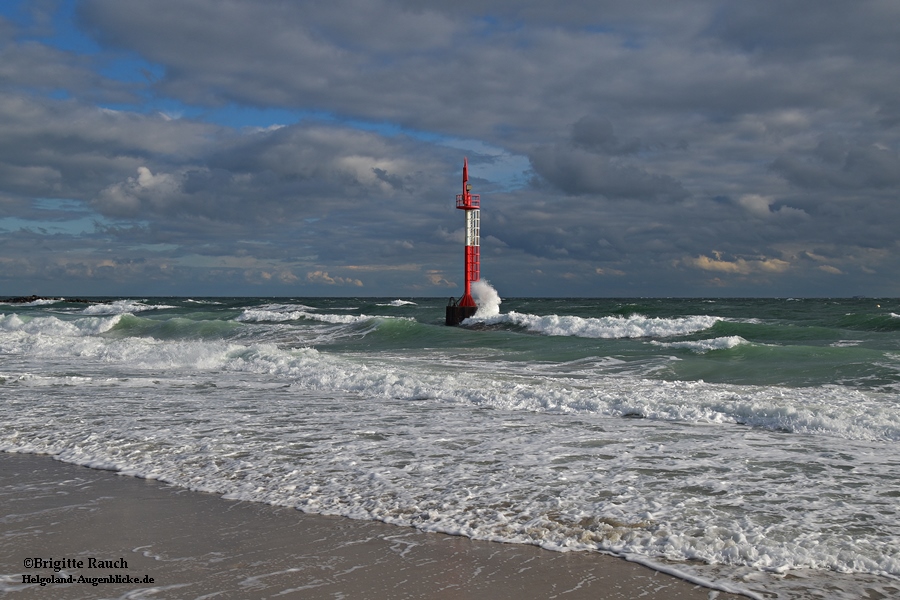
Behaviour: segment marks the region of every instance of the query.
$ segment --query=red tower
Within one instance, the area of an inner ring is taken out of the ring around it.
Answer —
[[[446,325],[457,325],[463,320],[473,315],[477,311],[477,306],[471,294],[471,283],[480,280],[480,196],[471,192],[471,186],[468,182],[468,168],[467,157],[464,161],[462,194],[456,195],[456,208],[465,211],[465,287],[463,296],[458,300],[452,298],[446,312]]]

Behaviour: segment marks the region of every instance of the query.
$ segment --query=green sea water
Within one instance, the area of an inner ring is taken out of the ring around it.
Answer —
[[[339,315],[404,317],[410,320],[357,324],[356,334],[316,340],[319,346],[335,352],[458,352],[458,358],[490,362],[515,361],[532,362],[570,374],[585,369],[627,373],[666,380],[700,381],[757,385],[814,386],[833,384],[871,390],[900,391],[900,301],[893,299],[503,299],[499,316],[476,319],[459,329],[443,327],[445,299],[409,298],[408,303],[392,306],[383,299],[351,298],[332,299],[299,298],[280,301],[296,302],[316,309],[303,319],[318,325],[315,313],[340,308]],[[714,320],[708,328],[700,318]]]
[[[900,299],[486,298],[475,317],[458,327],[444,326],[446,298],[291,297],[182,298],[96,298],[86,303],[55,300],[0,305],[0,451],[50,454],[64,461],[152,479],[233,498],[511,543],[536,544],[551,550],[609,552],[758,598],[887,598],[900,594],[900,453]]]

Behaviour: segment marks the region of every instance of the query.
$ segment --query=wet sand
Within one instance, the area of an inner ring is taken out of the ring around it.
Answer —
[[[321,598],[497,600],[550,599],[735,600],[743,596],[713,591],[625,560],[596,553],[544,551],[536,547],[475,541],[461,537],[429,533],[381,523],[305,514],[293,509],[224,500],[217,495],[192,492],[168,485],[65,464],[44,456],[0,453],[0,595],[13,599],[136,598],[244,598]],[[119,582],[83,583],[23,584],[23,574],[34,577],[119,578]],[[68,561],[57,574],[50,568],[26,568],[26,559]],[[106,562],[107,568],[88,568],[90,558]]]

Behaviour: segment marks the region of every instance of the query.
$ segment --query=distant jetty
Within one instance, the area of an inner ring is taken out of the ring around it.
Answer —
[[[0,302],[14,304],[20,304],[31,303],[39,301],[48,301],[46,300],[73,303],[108,303],[108,301],[91,300],[80,298],[48,297],[33,295],[32,296],[8,298],[0,301]]]

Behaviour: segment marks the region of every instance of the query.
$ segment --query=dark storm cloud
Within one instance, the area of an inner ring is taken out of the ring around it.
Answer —
[[[6,192],[27,196],[62,197],[89,200],[98,188],[118,180],[150,159],[182,162],[211,143],[208,136],[216,130],[213,126],[191,123],[176,123],[159,116],[146,116],[91,107],[75,101],[58,101],[33,97],[22,94],[0,92],[0,126],[4,134],[0,148],[0,171]]]
[[[586,152],[577,148],[555,146],[538,148],[530,156],[534,170],[567,194],[576,195],[596,194],[619,199],[683,199],[687,194],[678,182],[668,176],[651,174],[642,168],[631,164],[617,164],[607,155]]]
[[[568,195],[585,195],[596,194],[615,199],[676,200],[684,199],[688,195],[679,182],[666,175],[652,174],[627,156],[636,153],[641,147],[639,140],[620,141],[608,119],[586,116],[578,120],[572,127],[570,143],[540,146],[532,150],[529,157],[535,172]]]
[[[599,106],[635,101],[634,92],[642,92],[649,102],[672,102],[681,76],[709,79],[708,65],[701,64],[694,74],[684,61],[674,70],[656,60],[663,48],[658,33],[640,37],[651,46],[645,50],[627,49],[635,34],[611,30],[603,17],[603,7],[562,6],[549,21],[543,20],[546,10],[531,2],[514,10],[509,24],[482,17],[491,13],[490,3],[469,14],[453,6],[437,3],[405,10],[401,4],[385,1],[317,3],[189,2],[96,1],[83,3],[82,18],[103,41],[134,51],[166,67],[157,89],[190,102],[210,103],[235,102],[311,109],[378,120],[387,119],[409,127],[514,144],[555,136],[571,125],[573,115],[582,115]],[[619,19],[637,24],[649,9]],[[531,21],[528,26],[516,26],[519,17]],[[578,16],[590,16],[576,25]]]
[[[0,175],[5,193],[0,197],[4,252],[7,277],[58,281],[68,278],[104,281],[112,294],[114,283],[152,287],[174,279],[207,284],[298,284],[310,271],[321,285],[360,285],[365,277],[342,277],[336,268],[370,269],[372,261],[407,264],[409,269],[435,269],[431,256],[447,246],[431,242],[433,230],[453,212],[448,201],[432,202],[456,187],[448,174],[447,159],[457,153],[435,148],[404,136],[389,137],[332,124],[305,123],[277,128],[238,131],[199,123],[89,107],[75,102],[33,101],[19,94],[0,96],[0,121],[6,134],[0,148]],[[99,222],[76,234],[58,232],[43,240],[49,222],[68,222],[85,217],[80,211],[40,205],[33,198],[68,198],[79,202]],[[427,284],[427,275],[419,274],[407,287]]]
[[[191,238],[212,244],[199,252],[206,254],[226,251],[213,241],[227,231],[264,240],[276,245],[255,251],[257,256],[288,258],[298,244],[315,248],[314,255],[350,263],[372,256],[371,246],[384,246],[386,239],[402,240],[423,238],[430,234],[415,223],[430,223],[439,207],[446,209],[446,203],[424,203],[421,198],[435,197],[434,181],[443,181],[445,191],[452,185],[441,172],[443,164],[419,143],[405,138],[385,138],[376,134],[334,126],[300,124],[275,130],[248,133],[238,138],[226,137],[194,164],[168,170],[164,163],[158,170],[142,165],[131,175],[100,190],[91,203],[98,212],[109,217],[149,220],[154,234],[168,242],[189,245]]]
[[[178,1],[94,0],[80,4],[82,19],[100,39],[166,66],[157,90],[190,102],[212,104],[228,102],[295,107],[398,122],[410,127],[515,144],[563,135],[575,117],[600,109],[630,116],[637,109],[683,112],[705,111],[720,117],[813,102],[838,103],[849,94],[835,89],[834,78],[857,82],[862,87],[849,93],[877,93],[880,84],[853,66],[853,48],[831,44],[837,53],[810,58],[787,47],[771,58],[745,49],[737,34],[753,31],[767,49],[766,31],[785,29],[777,22],[783,9],[770,8],[760,26],[738,10],[721,12],[711,2],[684,6],[635,3],[625,10],[616,3],[561,3],[547,9],[546,3],[496,4],[500,18],[489,19],[496,6],[489,1],[467,13],[455,4],[417,4],[410,7],[384,0],[317,3]],[[864,27],[887,15],[861,8],[852,20]],[[818,37],[837,34],[827,29]]]
[[[594,152],[612,154],[632,154],[640,149],[640,141],[635,139],[623,143],[614,132],[613,127],[609,120],[601,117],[585,116],[578,120],[572,127],[572,142],[575,146]]]
[[[103,214],[145,218],[200,217],[250,226],[286,224],[293,226],[298,219],[326,219],[335,214],[352,213],[362,220],[356,226],[364,226],[367,219],[385,215],[386,207],[408,214],[403,221],[435,214],[429,205],[413,206],[432,193],[436,180],[450,187],[438,156],[420,143],[405,137],[386,138],[377,134],[338,126],[302,123],[271,130],[248,132],[240,136],[224,136],[192,165],[154,171],[143,165],[130,177],[104,188],[94,201]],[[397,224],[389,221],[380,226],[388,232]]]
[[[713,18],[707,31],[726,44],[735,45],[746,51],[772,56],[784,56],[802,58],[843,55],[889,62],[900,45],[896,28],[900,13],[900,6],[890,0],[871,0],[861,3],[848,3],[837,0],[802,0],[786,3],[775,0],[764,0],[748,3],[724,3]]]
[[[819,142],[814,149],[794,155],[779,157],[773,164],[773,169],[793,184],[801,188],[812,190],[823,190],[836,189],[866,191],[895,188],[900,184],[900,154],[882,146],[857,144],[851,145],[840,139],[830,138]]]
[[[325,3],[236,0],[82,0],[75,5],[79,25],[102,49],[94,55],[59,49],[48,43],[53,3],[31,3],[39,16],[28,33],[0,20],[0,227],[9,233],[3,254],[62,277],[168,281],[222,281],[326,290],[358,288],[387,295],[401,289],[440,294],[458,279],[460,213],[453,208],[462,154],[468,154],[473,181],[483,196],[484,274],[507,293],[660,294],[899,293],[896,227],[900,219],[900,84],[894,63],[900,51],[896,2],[601,2],[340,0]],[[152,107],[176,105],[198,115],[227,106],[293,111],[304,119],[279,128],[241,129],[159,114]],[[29,221],[62,223],[47,247],[68,248],[72,258],[28,256],[23,249],[41,237]],[[154,75],[118,81],[103,66],[132,55]],[[36,198],[76,201],[98,221],[89,233],[75,233],[78,209]],[[528,164],[527,172],[509,173],[509,164]],[[97,102],[116,103],[117,111],[96,108]],[[102,253],[115,248],[116,261]]]

